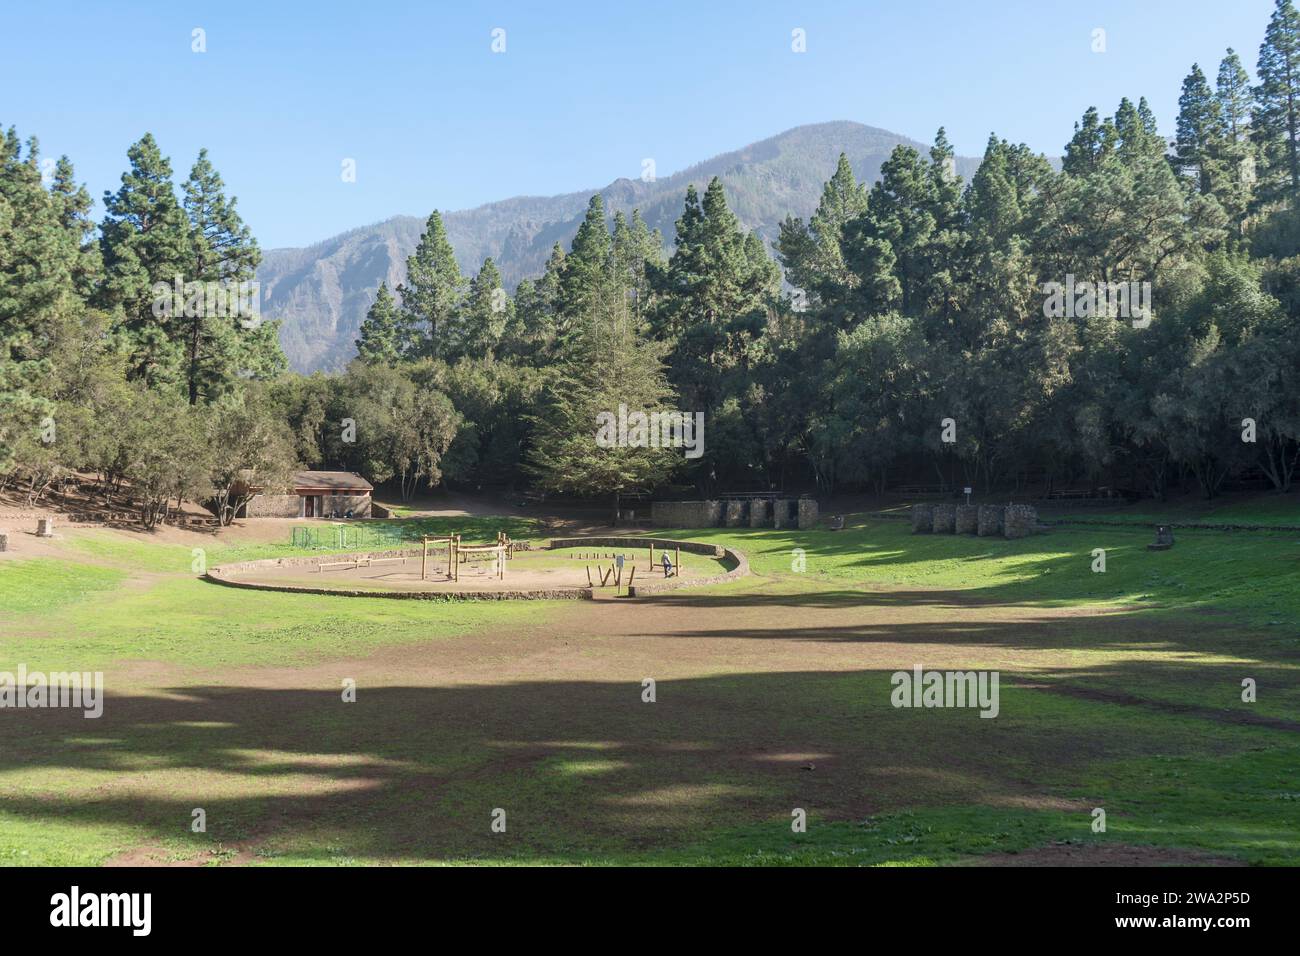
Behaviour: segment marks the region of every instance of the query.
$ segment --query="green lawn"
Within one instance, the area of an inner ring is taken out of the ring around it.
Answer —
[[[970,646],[969,667],[1002,661],[1002,715],[987,721],[968,711],[900,711],[887,705],[889,672],[869,665],[844,670],[739,668],[702,637],[659,641],[633,602],[609,625],[645,642],[644,657],[610,670],[603,650],[619,633],[533,649],[529,627],[564,636],[599,609],[565,602],[436,603],[249,592],[211,585],[192,574],[193,550],[106,531],[70,536],[68,556],[0,562],[0,668],[104,670],[110,696],[105,718],[0,710],[0,864],[95,864],[142,845],[181,861],[282,864],[413,863],[945,864],[983,855],[1105,842],[1196,851],[1258,864],[1300,865],[1300,533],[1183,531],[1171,552],[1147,552],[1150,528],[1074,526],[1020,541],[911,534],[905,522],[861,519],[842,532],[703,529],[673,535],[737,547],[749,556],[755,577],[652,599],[721,622],[761,607],[761,626],[799,631],[818,611],[850,610],[853,628],[807,639],[848,641],[864,653],[896,636],[877,616],[942,613],[943,622],[914,625],[935,646]],[[397,668],[344,708],[330,662],[363,662],[387,649],[416,648],[425,662],[489,632],[513,635],[507,644],[487,644],[465,662],[478,677],[414,677]],[[667,683],[648,724],[634,691],[655,660],[692,663],[690,673]],[[1027,613],[1031,630],[981,630],[966,622],[958,599]],[[292,553],[286,544],[204,548],[207,564]],[[842,796],[843,780],[871,810],[847,818],[822,807]],[[773,773],[766,753],[807,753],[817,768]],[[488,834],[484,807],[510,807],[510,839]],[[1237,689],[1242,673],[1259,680],[1259,702],[1241,703]],[[196,805],[208,810],[209,832],[193,835],[184,824]],[[419,533],[444,533],[464,519],[421,520]],[[791,833],[789,811],[808,808],[808,833]],[[324,676],[299,687],[298,668],[325,666]],[[1091,832],[1091,808],[1107,810],[1107,833]],[[1107,550],[1107,573],[1092,572],[1093,548]],[[498,666],[519,669],[508,681],[489,681]],[[166,666],[168,676],[152,681],[144,662]],[[489,540],[501,522],[486,519],[478,537]]]

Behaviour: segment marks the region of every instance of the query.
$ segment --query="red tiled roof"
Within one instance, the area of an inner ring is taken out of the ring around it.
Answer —
[[[293,482],[295,492],[318,491],[365,493],[373,491],[373,485],[354,473],[339,471],[306,471],[296,472]]]

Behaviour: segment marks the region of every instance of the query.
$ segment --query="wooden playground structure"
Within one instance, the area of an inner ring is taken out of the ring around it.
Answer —
[[[576,560],[612,560],[608,568],[598,563],[595,568],[600,581],[598,585],[592,574],[592,567],[589,563],[585,565],[588,588],[613,586],[616,594],[623,586],[623,572],[626,562],[626,556],[620,553],[580,552],[572,557]],[[674,547],[672,559],[668,557],[666,550],[661,548],[661,563],[656,566],[654,542],[650,540],[648,573],[653,574],[658,569],[662,570],[664,579],[680,575],[680,547]],[[635,552],[628,570],[626,586],[629,591],[633,586],[637,569]]]
[[[462,545],[460,533],[441,537],[423,536],[420,581],[428,580],[429,549],[430,543],[442,543],[442,548],[434,551],[445,549],[447,560],[446,581],[458,582],[460,578],[460,566],[480,557],[489,556],[492,563],[491,573],[499,580],[504,580],[507,562],[513,558],[515,545],[505,532],[498,532],[496,543],[492,545]]]
[[[719,555],[711,555],[692,561],[692,544],[629,538],[561,539],[540,550],[527,541],[515,542],[502,530],[486,543],[466,543],[458,533],[416,536],[408,542],[420,546],[387,551],[298,556],[243,562],[224,569],[222,580],[237,578],[241,586],[360,596],[420,593],[481,595],[496,593],[513,598],[619,597],[677,587],[679,579],[708,578]]]

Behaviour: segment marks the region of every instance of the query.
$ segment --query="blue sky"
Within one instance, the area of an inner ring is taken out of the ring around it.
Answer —
[[[11,5],[0,14],[0,124],[39,138],[44,155],[68,154],[96,199],[118,185],[129,143],[151,130],[183,180],[200,146],[206,146],[263,247],[307,244],[396,214],[465,208],[518,194],[551,194],[603,186],[618,176],[638,177],[643,158],[653,158],[661,175],[800,124],[852,119],[927,141],[941,124],[961,154],[979,155],[990,131],[1054,155],[1060,152],[1075,119],[1091,104],[1111,113],[1121,96],[1148,96],[1165,132],[1172,132],[1181,80],[1196,61],[1212,79],[1226,47],[1234,47],[1251,73],[1274,0],[985,0],[873,0],[869,2],[536,2],[532,3],[412,2],[93,2]],[[206,30],[207,53],[191,52],[191,30]],[[807,52],[791,52],[791,30],[806,30]],[[1106,53],[1093,53],[1091,34],[1098,26],[1106,31]],[[356,183],[341,181],[342,159],[356,159]],[[493,28],[505,29],[505,53],[491,52]]]

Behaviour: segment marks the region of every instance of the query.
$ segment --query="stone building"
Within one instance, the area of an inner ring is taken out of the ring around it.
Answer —
[[[236,517],[262,517],[309,518],[315,517],[362,518],[371,517],[373,486],[363,478],[351,472],[306,470],[294,474],[290,492],[277,494],[259,490]]]

